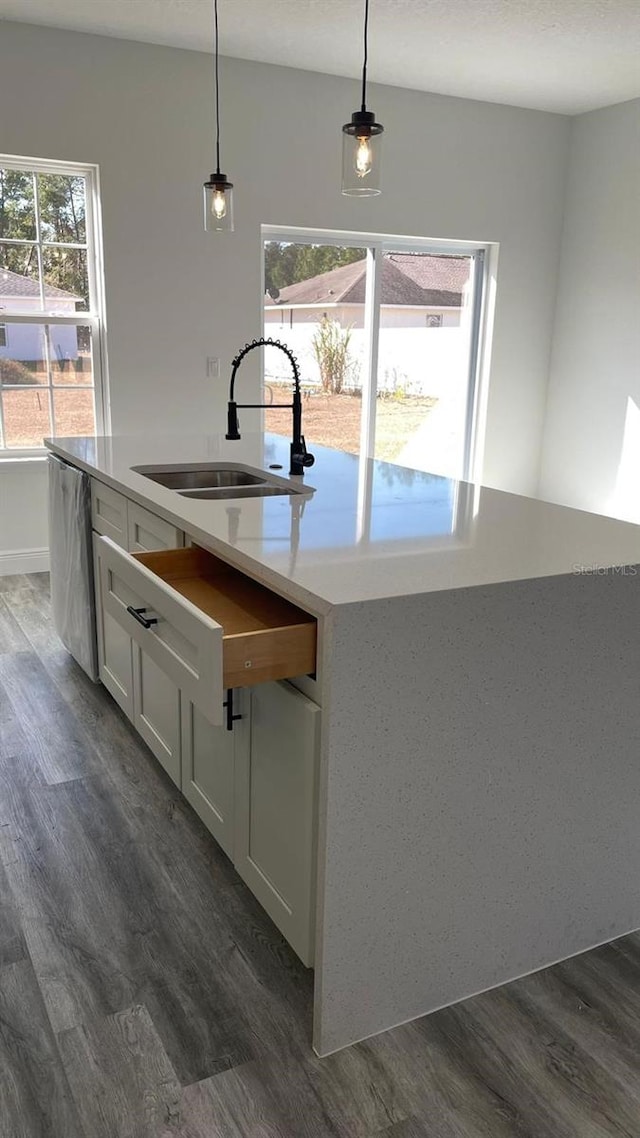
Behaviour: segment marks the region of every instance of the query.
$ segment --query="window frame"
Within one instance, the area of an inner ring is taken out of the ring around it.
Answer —
[[[497,244],[463,240],[455,241],[395,235],[293,227],[264,224],[260,230],[261,327],[264,328],[265,243],[272,241],[363,248],[367,249],[367,268],[364,310],[365,352],[363,363],[363,389],[360,446],[360,455],[369,458],[375,457],[376,400],[377,396],[378,348],[380,333],[380,266],[384,252],[416,252],[437,255],[462,255],[471,257],[474,272],[470,335],[469,367],[463,460],[460,479],[470,481],[478,480],[482,453],[482,433],[491,330],[490,309],[494,302],[489,285],[494,272],[498,248]],[[263,429],[265,412],[261,412]]]
[[[98,165],[0,154],[0,168],[38,175],[57,175],[84,178],[86,187],[85,212],[86,241],[82,244],[71,242],[42,242],[37,196],[35,200],[36,232],[34,240],[1,238],[2,245],[37,246],[42,308],[28,312],[7,308],[2,310],[2,325],[34,324],[45,328],[46,359],[50,358],[50,329],[59,326],[89,327],[91,335],[92,355],[92,384],[68,385],[54,382],[50,371],[48,384],[20,385],[0,385],[7,390],[47,392],[52,437],[56,437],[53,395],[57,390],[73,389],[93,392],[96,436],[110,433],[110,425],[104,304],[104,271],[101,218],[99,169]],[[42,267],[42,247],[47,248],[86,248],[89,295],[89,309],[75,313],[57,314],[46,305]],[[0,394],[0,461],[44,456],[47,452],[45,447],[9,447],[3,444],[5,440],[2,399]]]

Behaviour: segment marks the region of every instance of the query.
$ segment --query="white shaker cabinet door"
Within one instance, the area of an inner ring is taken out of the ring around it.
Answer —
[[[320,717],[319,707],[285,681],[256,686],[252,692],[251,727],[251,745],[236,758],[236,805],[235,864],[238,871],[306,966],[312,965],[314,953],[317,787]]]
[[[155,756],[176,785],[180,788],[181,746],[180,717],[180,692],[176,685],[138,645],[133,643],[133,654],[134,725]]]
[[[132,642],[128,633],[104,609],[102,583],[104,577],[101,562],[101,548],[94,534],[94,566],[98,654],[98,673],[101,681],[130,720],[134,721],[133,698]]]
[[[248,718],[251,696],[250,691],[237,691],[233,692],[233,713],[242,717],[234,721],[230,730],[225,726],[214,726],[207,720],[193,703],[182,695],[182,792],[223,850],[232,860],[234,856],[234,794],[235,762],[245,763],[251,730]]]

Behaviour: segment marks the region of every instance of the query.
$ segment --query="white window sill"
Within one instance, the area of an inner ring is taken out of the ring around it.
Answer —
[[[12,466],[19,466],[30,463],[37,464],[41,464],[46,461],[47,453],[44,449],[41,453],[25,454],[17,453],[13,455],[7,452],[0,452],[0,468]]]

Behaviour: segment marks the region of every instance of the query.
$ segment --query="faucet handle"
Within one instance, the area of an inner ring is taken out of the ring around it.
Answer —
[[[241,437],[239,427],[237,412],[237,404],[233,401],[229,401],[228,406],[228,429],[225,438],[228,440],[239,440]]]
[[[311,453],[307,451],[305,438],[302,435],[300,440],[301,444],[301,448],[300,459],[303,466],[307,468],[313,466],[315,462],[315,456]]]
[[[303,467],[311,467],[315,461],[315,455],[306,450],[306,444],[304,441],[304,434],[301,438],[302,447],[301,460]]]

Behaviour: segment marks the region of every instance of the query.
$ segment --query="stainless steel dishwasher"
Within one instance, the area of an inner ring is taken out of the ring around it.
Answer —
[[[90,489],[90,479],[87,474],[68,464],[57,456],[48,454],[49,487],[49,530],[51,597],[54,626],[64,645],[93,681],[98,681],[95,601],[94,597]]]

